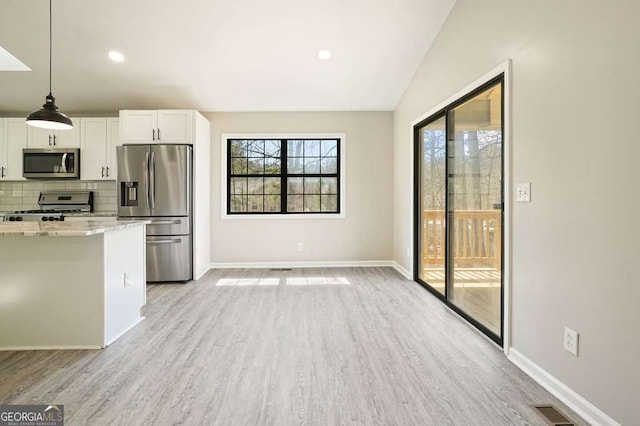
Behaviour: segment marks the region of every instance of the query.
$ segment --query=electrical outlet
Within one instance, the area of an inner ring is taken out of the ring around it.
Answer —
[[[530,196],[531,190],[531,183],[529,182],[522,182],[516,184],[516,201],[519,202],[530,202],[531,200]]]
[[[571,353],[577,357],[578,355],[579,333],[566,327],[564,329],[564,349]]]
[[[124,275],[124,288],[128,288],[131,285],[130,278],[129,274],[125,272]]]
[[[304,249],[304,243],[302,242],[298,242],[297,248],[299,252],[302,252]]]

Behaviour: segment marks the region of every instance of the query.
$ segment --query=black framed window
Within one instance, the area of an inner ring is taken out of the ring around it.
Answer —
[[[340,138],[316,139],[299,139],[227,139],[227,214],[340,214]]]

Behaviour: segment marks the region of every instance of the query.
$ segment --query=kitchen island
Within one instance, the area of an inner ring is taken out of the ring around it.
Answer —
[[[106,220],[89,220],[74,222],[0,222],[0,350],[65,349],[96,349],[106,347],[142,320],[141,309],[146,302],[145,239],[145,221],[118,221],[114,218]]]

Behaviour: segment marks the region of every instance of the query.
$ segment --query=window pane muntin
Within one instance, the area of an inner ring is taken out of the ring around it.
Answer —
[[[287,160],[287,170],[288,174],[304,174],[304,158],[302,157],[289,157]]]
[[[324,212],[337,212],[337,195],[321,195],[321,211]]]
[[[246,200],[246,196],[242,195],[232,195],[230,198],[230,207],[232,212],[246,212],[247,210]]]
[[[231,169],[232,167],[231,174],[234,175],[243,175],[247,174],[247,159],[245,158],[232,158],[231,161]]]
[[[304,160],[304,174],[319,174],[320,172],[320,158],[318,157],[305,157]]]
[[[324,157],[337,157],[338,151],[337,153],[337,149],[338,141],[334,139],[335,140],[322,140],[321,143],[321,156]]]
[[[320,194],[320,178],[316,177],[305,177],[304,180],[304,194]]]
[[[230,150],[230,156],[233,158],[247,158],[247,140],[230,140],[229,148]]]
[[[289,195],[287,198],[287,212],[296,212],[300,213],[304,211],[303,195]]]
[[[337,196],[337,178],[333,177],[322,177],[321,180],[321,194],[336,194]]]
[[[282,141],[280,140],[265,140],[265,147],[264,151],[266,157],[271,157],[280,159],[281,157],[281,147]]]
[[[303,157],[304,155],[304,151],[303,140],[288,140],[287,143],[287,156],[290,157]]]
[[[323,174],[336,174],[337,172],[337,158],[335,157],[325,157],[321,159],[320,169],[320,173]]]
[[[304,178],[300,177],[296,177],[292,178],[288,178],[287,181],[287,194],[303,194],[304,192],[304,185],[303,187]]]
[[[319,194],[317,195],[304,195],[304,211],[307,212],[319,212],[321,211],[320,206],[320,196]]]
[[[262,195],[264,192],[264,179],[262,178],[258,178],[252,177],[254,178],[248,178],[248,193],[251,194],[258,194]]]
[[[247,198],[247,211],[252,212],[263,212],[264,208],[263,207],[263,199],[264,199],[262,195],[248,195]]]
[[[264,140],[247,140],[247,156],[250,157],[263,158],[265,155],[265,144]]]
[[[230,194],[233,195],[247,194],[247,178],[241,177],[243,178],[235,178],[235,177],[230,179]]]
[[[304,157],[319,157],[320,155],[320,151],[321,141],[319,140],[304,140]]]
[[[264,166],[265,162],[264,157],[262,158],[249,158],[248,161],[248,167],[247,172],[249,175],[256,174],[264,174]]]
[[[265,195],[264,198],[264,211],[272,213],[279,212],[281,211],[281,199],[279,194],[277,195]]]
[[[266,194],[277,195],[281,194],[281,179],[279,178],[264,178],[264,193]]]
[[[265,157],[264,162],[264,174],[269,175],[277,175],[281,174],[281,161],[279,158],[275,158]]]

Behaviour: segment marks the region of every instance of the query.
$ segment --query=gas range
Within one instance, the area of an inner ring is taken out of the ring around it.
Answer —
[[[3,221],[17,222],[26,221],[64,221],[64,213],[59,211],[53,210],[23,210],[4,214]]]
[[[11,222],[34,221],[50,222],[59,221],[64,221],[66,214],[74,213],[89,212],[93,210],[93,191],[41,191],[38,203],[42,209],[32,210],[23,210],[6,213],[1,220]]]

